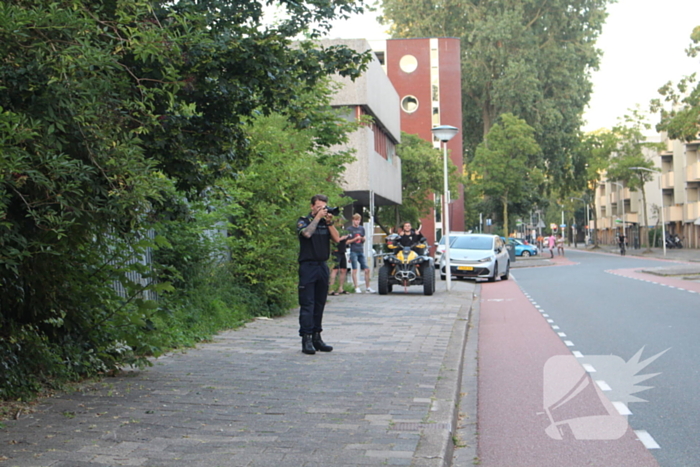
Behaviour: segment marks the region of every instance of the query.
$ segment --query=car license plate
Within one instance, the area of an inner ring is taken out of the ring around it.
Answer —
[[[472,271],[474,268],[470,266],[458,266],[457,269],[460,270],[468,271]]]

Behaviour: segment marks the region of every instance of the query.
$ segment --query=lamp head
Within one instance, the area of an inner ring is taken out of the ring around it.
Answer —
[[[443,125],[432,128],[431,131],[436,138],[443,142],[446,142],[452,139],[458,132],[458,128],[452,126],[446,125]]]

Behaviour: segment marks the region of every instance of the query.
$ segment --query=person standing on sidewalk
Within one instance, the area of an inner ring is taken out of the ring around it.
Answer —
[[[559,236],[556,241],[557,247],[557,254],[563,256],[564,256],[564,239],[560,233]]]
[[[375,292],[370,286],[370,271],[367,264],[364,252],[364,245],[366,238],[365,228],[360,224],[362,217],[359,213],[355,213],[352,219],[352,225],[346,229],[352,236],[352,241],[347,241],[350,245],[350,257],[352,265],[352,278],[356,293],[361,293],[357,275],[358,267],[364,271],[365,278],[366,292],[371,293]]]
[[[554,235],[554,233],[551,233],[549,237],[547,237],[547,245],[552,259],[554,256],[554,250],[556,243],[556,239]]]
[[[328,213],[327,203],[328,199],[325,195],[317,194],[311,198],[311,211],[309,215],[298,219],[297,226],[297,233],[300,243],[299,258],[299,276],[298,293],[300,309],[299,314],[300,329],[299,333],[302,338],[302,353],[314,355],[316,351],[329,352],[334,348],[326,344],[321,338],[323,314],[329,287],[329,272],[327,264],[330,254],[330,241],[339,242],[340,238],[337,230],[332,222],[333,216]]]
[[[333,258],[333,268],[330,273],[330,284],[329,289],[330,295],[336,296],[349,293],[343,289],[346,281],[347,268],[346,251],[347,243],[349,239],[352,242],[350,233],[340,237],[339,241],[331,253]],[[342,218],[336,218],[336,228],[342,227]],[[339,283],[336,291],[332,290],[335,288],[336,277],[339,277]]]

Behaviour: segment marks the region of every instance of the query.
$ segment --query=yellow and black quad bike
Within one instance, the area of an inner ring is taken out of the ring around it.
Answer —
[[[396,233],[386,237],[385,241],[388,252],[383,255],[383,266],[379,269],[378,278],[378,294],[385,295],[392,291],[394,285],[404,286],[404,290],[409,286],[422,284],[424,295],[433,295],[435,288],[435,268],[433,258],[428,255],[428,248],[424,238],[420,242],[410,246],[404,246],[399,243],[399,237]]]

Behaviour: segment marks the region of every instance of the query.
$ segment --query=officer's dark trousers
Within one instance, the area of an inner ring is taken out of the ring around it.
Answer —
[[[300,327],[300,335],[309,334],[322,331],[322,320],[329,287],[329,272],[326,262],[303,262],[299,264],[299,284],[298,288],[299,296],[300,313],[299,317]]]

